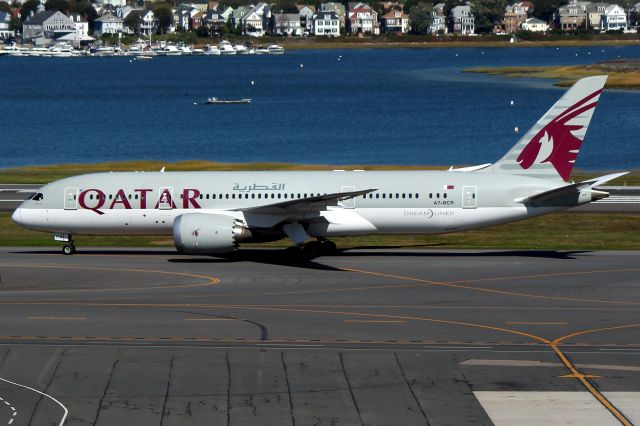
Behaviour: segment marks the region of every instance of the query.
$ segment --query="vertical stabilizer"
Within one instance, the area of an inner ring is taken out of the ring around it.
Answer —
[[[579,152],[589,124],[607,78],[607,76],[596,76],[579,79],[538,121],[507,154],[492,166],[491,170],[495,173],[516,174],[544,178],[560,178],[567,181],[570,175]]]

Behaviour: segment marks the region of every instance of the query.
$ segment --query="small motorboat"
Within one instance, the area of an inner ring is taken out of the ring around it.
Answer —
[[[215,97],[210,97],[206,102],[206,104],[246,104],[251,102],[251,98],[235,99],[219,99]]]

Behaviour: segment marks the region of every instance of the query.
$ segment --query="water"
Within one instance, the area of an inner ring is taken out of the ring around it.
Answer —
[[[427,165],[478,164],[495,161],[517,141],[514,126],[526,131],[563,92],[544,80],[510,80],[499,77],[460,73],[463,68],[481,66],[550,65],[580,64],[612,59],[640,57],[640,47],[516,48],[361,49],[293,51],[281,56],[206,57],[165,57],[143,62],[124,57],[104,58],[38,58],[0,57],[0,167],[40,164],[148,159],[171,161],[197,159],[226,162],[264,161],[327,164],[412,164]],[[576,165],[585,170],[637,169],[640,163],[639,93],[607,90],[601,99]],[[254,98],[250,105],[201,105],[210,96],[221,98]]]

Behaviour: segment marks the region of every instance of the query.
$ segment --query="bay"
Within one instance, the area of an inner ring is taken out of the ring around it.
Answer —
[[[284,56],[192,57],[162,57],[140,62],[128,57],[90,58],[40,58],[0,57],[0,167],[45,164],[150,159],[168,161],[195,159],[225,162],[283,162],[317,164],[471,165],[496,161],[520,138],[513,129],[527,130],[564,92],[547,80],[516,79],[463,73],[464,68],[485,66],[556,65],[588,64],[605,60],[640,57],[640,46],[612,47],[588,47],[376,49],[331,49],[288,51]],[[606,89],[596,111],[576,166],[584,170],[615,170],[640,167],[640,93]],[[220,98],[252,98],[251,105],[202,105],[210,95]]]

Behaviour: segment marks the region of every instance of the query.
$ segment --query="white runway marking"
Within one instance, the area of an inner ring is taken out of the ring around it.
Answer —
[[[0,380],[13,385],[30,390],[46,397],[50,399],[59,405],[63,409],[64,413],[60,421],[59,426],[62,426],[64,423],[68,414],[68,410],[62,403],[52,396],[40,391],[30,387],[14,382],[8,380],[0,377]],[[12,424],[14,419],[17,414],[17,410],[12,407],[14,412],[11,419],[9,420],[8,424]],[[4,404],[10,405],[6,401],[2,400],[6,403]]]
[[[494,391],[474,391],[475,395],[491,419],[495,426],[514,425],[532,426],[543,424],[549,426],[579,425],[586,426],[619,426],[620,422],[588,392]],[[640,420],[640,392],[606,392],[602,394],[628,418],[632,423],[637,424]]]
[[[10,403],[4,399],[5,398],[0,397],[0,401],[4,402],[12,411],[12,413],[11,417],[8,421],[7,424],[11,425],[15,419],[15,415],[16,417],[18,413],[15,407],[10,404],[12,403]]]

